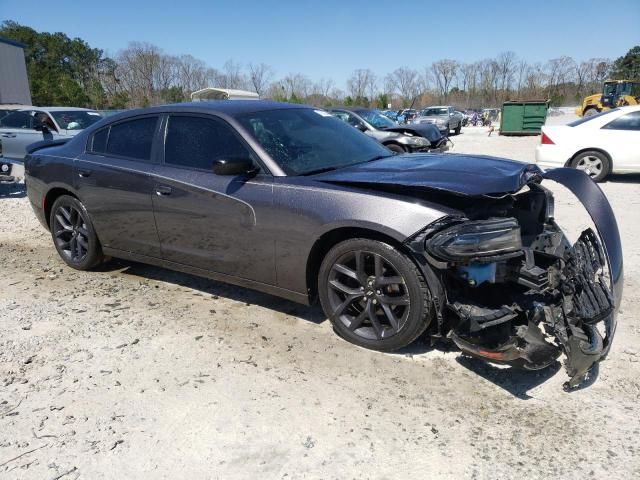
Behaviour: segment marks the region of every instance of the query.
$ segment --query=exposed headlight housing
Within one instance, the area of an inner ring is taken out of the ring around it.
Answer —
[[[437,233],[426,240],[425,245],[426,250],[438,259],[459,263],[489,261],[495,261],[497,257],[507,258],[520,255],[522,251],[522,242],[520,228],[516,218],[501,218],[466,222],[447,228]]]
[[[423,146],[430,145],[429,141],[423,137],[413,136],[406,136],[399,139],[400,142],[408,145]]]

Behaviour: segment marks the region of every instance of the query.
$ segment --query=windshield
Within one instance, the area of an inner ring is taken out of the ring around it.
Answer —
[[[102,119],[102,117],[98,112],[90,111],[75,111],[61,111],[49,112],[53,117],[61,129],[70,130],[79,130],[84,129]]]
[[[579,119],[574,121],[567,124],[568,126],[573,127],[578,126],[585,123],[597,118],[619,111],[619,110],[620,109],[616,108],[614,109],[606,110],[597,114],[589,116],[585,116]]]
[[[435,116],[448,115],[448,109],[446,108],[427,108],[421,112],[422,116]]]
[[[238,120],[287,175],[300,175],[335,169],[365,162],[379,157],[393,155],[384,146],[328,113],[320,110],[295,108],[254,112],[237,116]]]
[[[364,110],[356,112],[370,124],[376,128],[382,129],[396,126],[396,123],[378,111],[374,110]]]

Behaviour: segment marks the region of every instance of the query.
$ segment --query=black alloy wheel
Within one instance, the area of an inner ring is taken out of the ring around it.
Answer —
[[[55,247],[61,257],[69,266],[81,270],[88,270],[102,261],[102,252],[96,235],[85,208],[78,200],[70,196],[64,195],[56,200],[51,211],[50,224],[51,232]]]
[[[410,259],[385,243],[364,239],[355,239],[340,243],[330,251],[322,265],[320,275],[320,295],[323,308],[339,334],[353,343],[370,348],[390,351],[406,346],[425,330],[429,320],[429,295],[424,279]]]

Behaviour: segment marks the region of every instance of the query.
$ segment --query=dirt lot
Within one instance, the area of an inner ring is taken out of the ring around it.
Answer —
[[[567,394],[560,388],[566,377],[560,366],[536,373],[517,372],[461,357],[458,352],[429,348],[424,341],[399,354],[382,354],[357,348],[337,338],[319,308],[307,308],[270,296],[140,264],[112,261],[98,271],[83,273],[66,268],[54,252],[49,236],[34,218],[21,187],[0,186],[0,332],[0,478],[58,479],[187,478],[336,479],[359,478],[596,478],[640,478],[640,416],[637,405],[640,398],[640,234],[638,177],[619,177],[603,185],[617,215],[625,251],[625,291],[617,335],[609,360],[602,364],[599,378],[592,386]],[[486,129],[467,129],[456,139],[456,151],[492,153],[530,161],[538,138],[486,137]],[[558,218],[575,235],[586,221],[575,197],[556,187]]]

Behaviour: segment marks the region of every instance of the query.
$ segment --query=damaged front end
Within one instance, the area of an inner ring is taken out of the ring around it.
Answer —
[[[547,178],[560,182],[576,194],[592,217],[597,230],[586,229],[572,245],[554,220],[553,195],[537,181],[527,182],[527,188],[518,193],[495,196],[477,196],[461,209],[465,215],[443,217],[410,239],[407,244],[428,266],[431,282],[439,286],[432,291],[438,320],[433,336],[451,339],[464,353],[490,361],[535,370],[550,366],[562,353],[566,356],[565,367],[570,379],[564,387],[573,389],[589,376],[598,362],[607,356],[616,327],[616,315],[621,295],[622,277],[622,260],[619,236],[611,208],[599,188],[583,172],[549,172]]]

